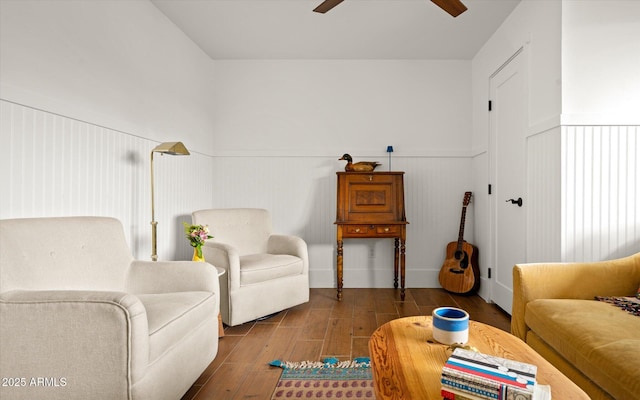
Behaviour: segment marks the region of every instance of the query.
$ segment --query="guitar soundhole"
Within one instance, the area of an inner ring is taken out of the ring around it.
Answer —
[[[458,261],[459,259],[459,264],[460,268],[465,269],[468,267],[469,263],[469,258],[468,254],[464,251],[456,251],[454,256]]]

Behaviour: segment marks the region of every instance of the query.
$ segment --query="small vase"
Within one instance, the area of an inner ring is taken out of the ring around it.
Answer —
[[[192,261],[199,262],[205,262],[204,254],[202,253],[201,248],[195,247],[194,250]],[[201,256],[198,255],[198,250],[200,250]]]

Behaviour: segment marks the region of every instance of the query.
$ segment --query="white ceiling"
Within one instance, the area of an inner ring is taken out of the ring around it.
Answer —
[[[326,14],[311,12],[323,0],[151,0],[161,11],[213,59],[471,59],[521,0],[462,0],[469,9],[455,19],[428,0],[346,0]]]

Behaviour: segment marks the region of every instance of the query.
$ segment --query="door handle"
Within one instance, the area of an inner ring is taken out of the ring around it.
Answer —
[[[517,207],[522,207],[523,203],[523,201],[521,197],[520,196],[517,200],[511,199],[506,200],[506,202],[511,202],[511,204],[516,204],[519,206]]]

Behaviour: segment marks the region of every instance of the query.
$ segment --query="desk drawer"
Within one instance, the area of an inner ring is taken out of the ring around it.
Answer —
[[[375,233],[375,231],[371,229],[374,225],[347,225],[346,228],[346,233],[350,235],[368,235],[371,231],[371,233]]]
[[[397,225],[376,225],[375,227],[377,235],[378,234],[398,234],[400,231],[400,227]]]
[[[377,225],[372,224],[368,225],[346,225],[344,229],[345,229],[345,235],[354,236],[362,236],[373,237],[380,236],[384,237],[392,235],[399,235],[401,230],[401,226],[397,225]]]

